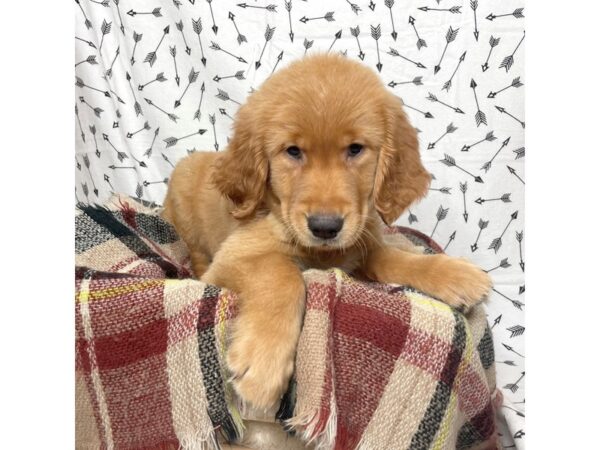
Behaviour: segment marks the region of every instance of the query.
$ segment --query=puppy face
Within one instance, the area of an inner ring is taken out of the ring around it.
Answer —
[[[266,202],[270,210],[276,213],[294,240],[303,246],[321,250],[345,248],[354,244],[362,235],[368,217],[376,210],[388,224],[393,222],[407,206],[426,192],[430,177],[421,165],[415,131],[407,121],[398,99],[388,93],[374,72],[363,66],[340,56],[321,55],[299,61],[280,71],[265,82],[238,112],[228,152],[221,159],[213,180],[217,187],[237,205],[233,213],[238,219],[248,216],[262,203]]]

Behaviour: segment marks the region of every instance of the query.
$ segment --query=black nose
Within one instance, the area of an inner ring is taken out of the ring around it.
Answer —
[[[335,215],[313,215],[308,217],[308,226],[314,236],[324,239],[331,239],[335,237],[342,228],[344,221],[342,217]]]

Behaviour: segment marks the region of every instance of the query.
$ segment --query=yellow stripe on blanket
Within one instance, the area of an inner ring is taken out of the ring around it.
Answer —
[[[103,300],[150,288],[164,285],[164,280],[156,280],[152,279],[138,282],[134,284],[123,286],[113,287],[84,292],[82,291],[76,293],[75,295],[77,303],[81,303],[96,300]]]

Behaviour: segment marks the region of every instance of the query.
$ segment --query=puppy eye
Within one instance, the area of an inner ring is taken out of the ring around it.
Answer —
[[[286,149],[287,154],[293,158],[299,160],[302,158],[302,151],[296,146],[291,146]]]
[[[364,147],[363,148],[363,144],[353,143],[348,147],[348,156],[351,157],[355,157],[359,155],[362,151]]]

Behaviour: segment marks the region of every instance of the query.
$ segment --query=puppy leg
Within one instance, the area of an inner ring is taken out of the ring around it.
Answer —
[[[207,269],[209,265],[209,260],[205,253],[197,250],[191,250],[190,253],[191,262],[193,271],[196,278],[200,279]]]
[[[387,283],[405,284],[439,299],[454,307],[463,306],[469,307],[478,303],[488,294],[491,288],[491,280],[489,275],[465,259],[451,257],[443,254],[429,255],[420,255],[403,251],[392,247],[383,246],[370,252],[364,271],[367,276],[380,282]]]
[[[246,254],[242,255],[228,252],[226,246],[215,255],[207,272],[202,276],[202,281],[231,289],[239,294],[240,301],[237,317],[233,326],[232,337],[227,356],[227,364],[233,375],[234,387],[243,400],[258,408],[268,408],[279,400],[286,389],[293,370],[296,347],[300,331],[304,307],[305,291],[304,282],[300,271],[287,255],[275,252],[256,255]],[[249,251],[250,246],[246,246],[245,251]],[[245,246],[239,244],[238,249]]]

